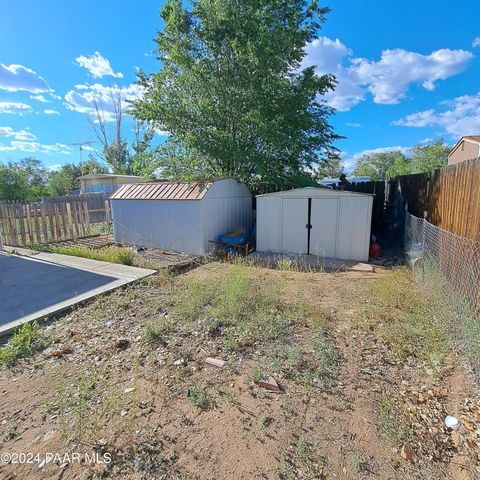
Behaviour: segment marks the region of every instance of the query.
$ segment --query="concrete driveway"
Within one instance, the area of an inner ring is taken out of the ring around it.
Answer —
[[[153,274],[154,270],[131,267],[52,253],[40,253],[36,255],[26,256],[13,255],[0,251],[0,335],[6,333],[23,323],[41,319],[66,309],[80,302],[132,282],[140,278]]]

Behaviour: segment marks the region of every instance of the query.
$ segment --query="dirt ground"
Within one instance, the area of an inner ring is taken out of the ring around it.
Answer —
[[[368,285],[391,274],[378,268],[376,273],[307,273],[246,267],[261,285],[279,286],[284,309],[297,305],[281,331],[251,337],[241,345],[227,343],[228,328],[219,323],[205,331],[201,310],[194,313],[187,329],[178,318],[178,311],[190,316],[189,306],[174,303],[190,280],[199,282],[214,275],[228,283],[235,266],[211,262],[174,278],[161,274],[87,304],[47,325],[45,331],[54,342],[45,350],[19,361],[14,367],[0,372],[0,452],[13,454],[9,463],[0,463],[1,479],[169,478],[208,479],[297,478],[460,479],[479,478],[480,403],[476,389],[455,354],[448,349],[445,361],[436,369],[415,358],[414,352],[402,358],[376,326],[364,322],[361,305]],[[443,421],[447,414],[458,416],[463,425],[457,431],[446,430]],[[283,392],[273,393],[258,384],[262,378],[273,376]],[[280,354],[272,354],[272,348],[283,348],[289,358],[281,367],[274,368]],[[204,363],[207,356],[227,361],[221,368]],[[196,291],[193,287],[181,301],[188,303]],[[59,454],[49,462],[42,461],[46,453]],[[161,330],[151,330],[152,322],[163,322]],[[277,315],[269,305],[261,314]],[[17,454],[39,454],[29,460]],[[316,332],[321,323],[324,335]]]

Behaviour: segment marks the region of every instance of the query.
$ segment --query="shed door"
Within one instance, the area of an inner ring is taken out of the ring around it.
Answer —
[[[290,198],[288,199],[283,199],[282,205],[283,209],[282,220],[282,253],[307,253],[308,243],[308,231],[306,227],[308,220],[308,199],[298,199]]]
[[[309,253],[315,255],[332,258],[336,258],[337,229],[338,209],[338,198],[324,198],[318,199],[312,198],[311,217],[310,249]]]

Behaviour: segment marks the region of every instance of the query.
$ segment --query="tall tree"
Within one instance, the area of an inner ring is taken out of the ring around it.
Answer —
[[[17,200],[21,201],[34,200],[31,195],[28,172],[23,168],[19,168],[13,164],[8,164],[6,165],[0,164],[0,200],[7,201]]]
[[[363,155],[357,160],[353,174],[360,176],[369,176],[371,180],[376,181],[407,174],[410,173],[410,162],[401,151],[392,151],[390,152],[379,152]]]
[[[48,193],[47,183],[49,174],[48,170],[41,161],[31,157],[28,157],[16,162],[10,163],[4,165],[0,164],[0,198],[6,201],[10,200],[33,201],[37,200]]]
[[[332,75],[316,76],[314,66],[304,69],[300,66],[305,55],[305,45],[316,37],[328,9],[319,7],[317,0],[196,0],[189,9],[182,7],[182,0],[167,0],[161,12],[165,25],[157,38],[157,50],[162,66],[158,73],[151,75],[140,72],[138,81],[145,89],[144,97],[134,104],[133,112],[140,119],[154,123],[157,127],[169,132],[173,150],[181,154],[173,157],[176,172],[181,161],[186,176],[199,174],[207,176],[231,176],[261,190],[289,186],[333,149],[332,143],[337,137],[328,121],[332,111],[321,99],[321,95],[334,88],[335,80]]]
[[[341,164],[341,160],[339,154],[333,154],[323,162],[320,163],[317,169],[316,173],[316,177],[319,179],[330,177],[328,178],[338,178],[344,171],[343,165]]]
[[[429,144],[416,145],[412,150],[411,163],[411,169],[412,173],[426,173],[438,168],[445,167],[448,163],[448,155],[452,147],[448,145],[441,139],[433,143]]]
[[[120,174],[151,174],[154,168],[156,150],[150,148],[154,133],[153,125],[137,120],[132,121],[135,138],[133,143],[130,147],[124,132],[125,112],[122,96],[119,90],[112,89],[110,93],[111,104],[113,111],[108,114],[99,106],[98,102],[94,100],[95,115],[89,121],[102,147],[99,158],[108,165],[113,173]],[[113,129],[109,124],[113,122]]]
[[[70,194],[74,190],[80,188],[79,177],[86,174],[105,173],[109,172],[107,165],[100,163],[93,158],[89,158],[88,160],[78,164],[72,163],[68,163],[61,166],[60,170],[51,172],[49,177],[48,188],[48,193],[51,195],[58,195],[58,196]]]

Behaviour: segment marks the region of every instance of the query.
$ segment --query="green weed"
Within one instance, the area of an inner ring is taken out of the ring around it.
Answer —
[[[49,340],[35,321],[31,323],[26,323],[14,331],[13,335],[6,345],[0,349],[0,367],[7,368],[11,367],[21,358],[27,357],[38,351],[45,349],[49,345]]]
[[[66,255],[75,256],[94,260],[126,265],[132,266],[134,262],[134,252],[131,248],[111,246],[99,249],[95,249],[77,246],[43,246],[36,248],[39,250]]]
[[[204,384],[203,383],[199,385],[188,390],[188,397],[191,402],[197,407],[203,410],[207,409],[211,403]]]
[[[255,269],[241,265],[233,265],[226,273],[212,271],[209,277],[201,280],[189,278],[171,291],[170,302],[172,316],[179,321],[184,321],[196,330],[201,326],[210,334],[220,334],[220,340],[226,348],[232,351],[244,349],[259,341],[266,341],[276,339],[285,333],[289,322],[289,317],[292,313],[292,308],[284,304],[281,293],[281,283],[274,281],[264,281],[258,275]],[[221,326],[221,336],[219,331]]]
[[[435,299],[429,295],[414,282],[411,272],[405,268],[398,268],[387,275],[370,283],[364,291],[356,294],[355,303],[362,305],[358,309],[359,316],[363,319],[365,324],[385,341],[400,360],[405,361],[411,357],[429,366],[434,367],[444,364],[448,353],[447,326],[441,315],[442,308]]]
[[[386,434],[389,439],[397,443],[403,443],[407,441],[409,437],[408,430],[403,424],[402,426],[400,419],[395,414],[385,393],[382,393],[379,404],[378,417],[379,417],[378,428],[382,433]]]

